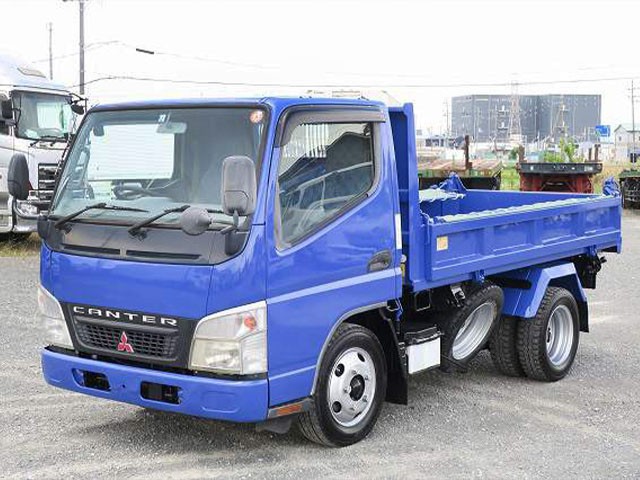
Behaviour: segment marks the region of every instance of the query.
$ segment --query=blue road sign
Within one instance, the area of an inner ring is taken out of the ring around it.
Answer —
[[[598,125],[594,127],[596,132],[600,137],[609,137],[611,134],[611,130],[610,125]]]

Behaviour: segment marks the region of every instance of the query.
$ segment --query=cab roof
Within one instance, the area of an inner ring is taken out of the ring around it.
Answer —
[[[384,103],[365,99],[331,98],[309,97],[244,97],[240,98],[199,98],[177,99],[159,99],[111,103],[99,104],[91,108],[90,111],[105,111],[139,109],[166,108],[188,108],[224,106],[230,105],[235,106],[249,106],[263,105],[268,106],[275,110],[281,110],[290,106],[321,105],[376,107],[384,107]]]
[[[50,90],[55,90],[63,92],[69,92],[64,86],[49,79],[41,71],[16,57],[10,54],[0,53],[0,86],[16,88],[36,88]]]

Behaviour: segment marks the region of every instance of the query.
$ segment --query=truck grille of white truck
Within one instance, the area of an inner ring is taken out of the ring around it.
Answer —
[[[37,185],[39,199],[42,201],[50,202],[52,198],[55,185],[56,178],[57,164],[40,164],[38,167],[38,187]]]

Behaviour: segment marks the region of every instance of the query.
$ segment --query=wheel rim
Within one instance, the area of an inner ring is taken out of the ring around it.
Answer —
[[[551,364],[558,368],[562,367],[568,360],[570,356],[573,344],[573,318],[571,312],[567,306],[560,305],[555,308],[551,314],[547,324],[546,339],[546,350],[548,358]]]
[[[357,347],[353,347],[342,353],[334,363],[330,376],[327,399],[332,416],[337,423],[345,427],[353,427],[363,420],[373,404],[376,386],[376,370],[371,356],[364,349]]]
[[[490,301],[479,306],[468,316],[459,330],[453,342],[452,355],[455,360],[460,360],[464,359],[473,353],[484,341],[494,321],[496,313],[496,306]]]

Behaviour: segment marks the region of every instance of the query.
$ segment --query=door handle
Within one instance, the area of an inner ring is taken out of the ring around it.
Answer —
[[[368,272],[373,272],[380,271],[386,269],[391,265],[392,259],[391,251],[387,249],[378,252],[373,255],[369,261],[367,266]]]

